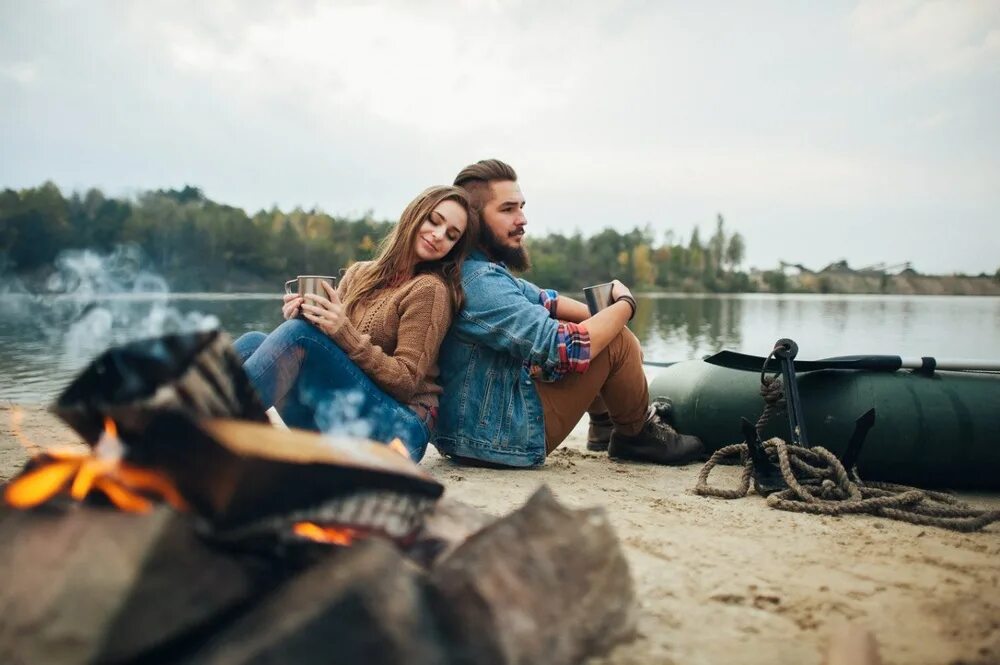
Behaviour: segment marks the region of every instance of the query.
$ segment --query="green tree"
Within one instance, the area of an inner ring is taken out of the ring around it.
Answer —
[[[785,293],[787,289],[787,276],[780,270],[773,271],[767,271],[763,273],[763,278],[770,291],[774,293]]]
[[[745,257],[745,243],[743,237],[740,233],[736,232],[731,235],[726,245],[725,256],[725,261],[729,272],[733,272],[737,270],[742,263]]]
[[[0,201],[0,250],[6,254],[10,262],[19,270],[31,270],[50,263],[59,252],[71,246],[72,230],[69,221],[69,206],[56,185],[48,181],[40,187],[17,191],[5,190]]]
[[[716,219],[716,229],[709,241],[708,246],[707,269],[713,278],[721,276],[726,244],[725,222],[723,217],[720,212]]]

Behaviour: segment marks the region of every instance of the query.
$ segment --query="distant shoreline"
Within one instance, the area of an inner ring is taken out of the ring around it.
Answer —
[[[947,276],[923,275],[915,273],[887,274],[872,274],[857,272],[807,272],[786,277],[787,285],[783,292],[788,293],[858,294],[885,295],[948,295],[991,296],[1000,295],[1000,279],[988,276]]]
[[[648,296],[683,296],[688,297],[761,294],[768,295],[859,295],[884,296],[1000,296],[1000,281],[993,277],[982,276],[924,275],[892,275],[880,276],[851,273],[844,274],[812,273],[786,276],[783,290],[775,290],[760,274],[751,274],[752,289],[737,291],[709,291],[702,289],[666,289],[662,287],[631,287],[634,292]],[[172,290],[168,292],[123,292],[97,297],[92,293],[80,296],[89,299],[145,299],[156,295],[171,299],[184,298],[211,299],[233,298],[246,299],[280,298],[282,293],[280,287],[269,290],[265,281],[249,285],[245,279],[238,283],[244,288],[237,290],[229,288],[237,284],[221,284],[219,290],[212,291],[201,289]],[[6,291],[4,296],[39,295],[73,298],[75,294],[58,294],[48,293],[39,287],[43,280],[28,280],[33,289],[27,292]],[[562,293],[582,297],[582,290],[564,289]]]

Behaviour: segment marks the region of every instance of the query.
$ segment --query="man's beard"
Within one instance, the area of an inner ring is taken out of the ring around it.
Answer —
[[[481,241],[486,251],[493,259],[501,261],[509,267],[519,272],[527,271],[531,267],[530,260],[527,250],[524,246],[511,247],[504,245],[487,224],[483,223],[480,230],[481,234]]]

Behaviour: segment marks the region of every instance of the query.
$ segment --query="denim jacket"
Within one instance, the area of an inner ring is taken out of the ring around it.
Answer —
[[[542,291],[535,285],[514,276],[501,264],[490,262],[484,253],[476,250],[465,260],[462,270],[464,304],[444,340],[439,354],[440,380],[444,388],[434,442],[442,453],[520,467],[543,464],[545,457],[545,434],[542,407],[528,366],[548,369],[558,363],[557,334],[558,322],[541,303]]]

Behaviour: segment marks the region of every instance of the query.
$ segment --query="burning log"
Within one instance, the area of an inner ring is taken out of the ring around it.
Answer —
[[[381,533],[400,542],[412,538],[442,493],[444,487],[411,461],[383,445],[364,440],[333,440],[318,434],[297,430],[284,430],[249,422],[223,419],[194,422],[179,414],[165,413],[151,421],[143,436],[157,445],[148,445],[144,462],[169,474],[193,509],[212,522],[220,539],[236,540],[277,533],[291,533],[296,523],[304,522]]]
[[[196,534],[189,518],[161,506],[150,513],[138,515],[81,504],[68,512],[49,507],[26,512],[0,507],[0,569],[7,571],[0,593],[0,662],[62,664],[126,661],[212,624],[273,585],[259,568],[210,548]]]
[[[547,487],[542,488],[520,509],[479,531],[430,572],[435,611],[444,625],[459,663],[546,663],[552,665],[576,663],[603,652],[632,633],[635,625],[635,602],[632,582],[624,555],[602,509],[570,510],[558,504]]]
[[[91,444],[95,443],[103,430],[105,418],[110,417],[118,424],[125,442],[134,445],[142,442],[142,434],[151,417],[166,411],[178,411],[193,418],[228,417],[268,423],[264,410],[225,332],[213,331],[169,335],[158,338],[138,341],[110,349],[93,360],[64,391],[51,409]]]

